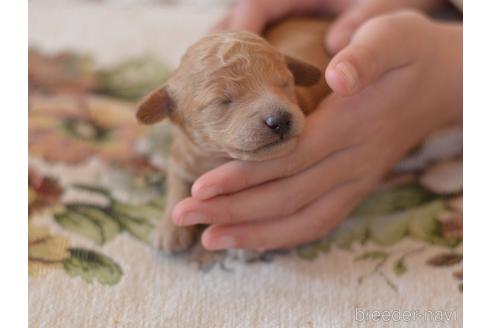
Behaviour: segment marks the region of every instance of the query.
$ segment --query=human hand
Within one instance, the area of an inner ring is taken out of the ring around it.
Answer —
[[[268,23],[293,14],[307,14],[312,13],[330,15],[340,15],[331,27],[326,37],[326,46],[332,53],[336,53],[348,44],[355,30],[367,20],[382,14],[406,8],[425,11],[430,11],[442,4],[444,0],[368,0],[364,1],[342,0],[308,0],[304,1],[292,0],[239,0],[214,28],[214,30],[245,30],[259,34],[265,28]]]
[[[352,0],[305,0],[301,1],[297,0],[239,0],[214,28],[214,30],[244,30],[259,34],[266,26],[269,23],[291,14],[307,14],[312,13],[332,15],[342,13],[352,2]]]
[[[288,247],[320,238],[336,226],[401,158],[430,132],[438,128],[461,120],[462,86],[462,25],[435,23],[416,13],[402,12],[377,17],[363,24],[355,33],[348,46],[333,59],[327,70],[327,80],[332,88],[350,96],[343,97],[335,93],[326,98],[306,120],[305,131],[295,151],[286,157],[263,162],[232,161],[205,174],[194,183],[191,197],[178,204],[172,214],[176,225],[211,224],[202,234],[202,243],[208,249],[241,248],[262,250]]]
[[[354,5],[347,8],[334,22],[326,36],[326,46],[329,51],[334,54],[344,48],[350,41],[354,33],[363,23],[372,18],[383,14],[406,9],[418,10],[425,12],[431,12],[443,4],[443,0],[401,0],[397,1],[391,0],[367,0],[363,1],[353,1]]]

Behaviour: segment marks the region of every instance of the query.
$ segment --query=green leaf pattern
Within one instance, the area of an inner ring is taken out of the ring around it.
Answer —
[[[99,281],[102,285],[113,285],[119,282],[123,273],[119,265],[108,257],[96,252],[79,248],[70,248],[69,251],[71,256],[63,261],[64,270],[71,276],[78,276],[90,284],[95,280]]]
[[[126,231],[134,237],[144,242],[149,242],[150,235],[156,220],[163,212],[154,202],[142,205],[132,205],[120,203],[111,197],[109,192],[100,188],[91,188],[84,185],[83,190],[91,190],[106,196],[109,200],[109,204],[106,208],[93,205],[80,203],[66,205],[63,211],[54,214],[56,222],[63,227],[87,238],[99,245],[103,245],[117,236],[119,232]]]
[[[355,243],[362,244],[370,242],[378,246],[386,247],[394,245],[404,238],[408,237],[423,242],[428,245],[435,245],[453,248],[461,243],[461,239],[455,238],[444,238],[441,234],[442,225],[437,218],[439,214],[447,210],[444,198],[439,198],[417,185],[409,184],[372,194],[353,212],[350,218],[340,224],[338,228],[321,240],[297,248],[298,257],[312,261],[320,255],[322,244],[324,250],[330,250],[333,246],[350,251]],[[397,290],[395,283],[380,268],[389,260],[390,252],[381,250],[375,250],[365,252],[354,257],[354,261],[373,260],[375,264],[372,271],[359,277],[359,284],[371,276],[381,277],[391,289]],[[396,258],[392,265],[392,271],[396,277],[403,276],[409,269],[405,259],[409,256],[424,249],[424,247],[416,250],[411,250]],[[439,260],[447,264],[453,265],[460,262],[459,257],[449,255],[427,262],[431,265],[438,266]]]

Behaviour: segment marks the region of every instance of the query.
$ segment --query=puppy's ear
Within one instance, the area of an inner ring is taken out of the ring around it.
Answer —
[[[317,83],[321,79],[321,74],[320,70],[316,67],[303,61],[294,58],[286,55],[285,57],[287,65],[289,69],[292,73],[294,77],[296,84],[302,86],[311,86]]]
[[[168,91],[165,86],[153,91],[142,100],[138,106],[138,110],[136,116],[139,122],[145,124],[153,124],[158,122],[171,115],[172,111],[174,110],[175,104]]]

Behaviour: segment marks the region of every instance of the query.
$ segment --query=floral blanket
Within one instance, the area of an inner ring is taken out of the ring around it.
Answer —
[[[316,327],[379,326],[462,326],[462,135],[460,129],[450,129],[435,134],[398,166],[380,187],[362,203],[342,225],[322,239],[289,251],[266,252],[259,260],[240,261],[223,252],[207,252],[198,245],[189,252],[178,257],[167,257],[152,250],[148,241],[152,229],[163,213],[169,135],[165,124],[151,128],[139,126],[134,117],[135,101],[149,90],[165,80],[172,68],[153,57],[136,58],[107,69],[96,69],[89,57],[71,53],[48,56],[34,50],[29,51],[29,321],[31,327]]]
[[[388,301],[411,295],[413,304],[429,304],[429,298],[446,300],[437,310],[454,312],[457,319],[443,322],[457,324],[461,321],[462,277],[462,186],[459,130],[448,130],[430,138],[425,145],[397,167],[397,171],[336,230],[320,240],[288,252],[269,252],[254,262],[240,262],[223,252],[207,252],[198,245],[189,253],[177,258],[167,258],[154,252],[148,242],[150,232],[163,213],[166,171],[166,150],[169,140],[166,127],[142,128],[134,119],[135,99],[166,79],[169,68],[153,58],[139,58],[105,71],[95,70],[89,58],[66,53],[51,57],[30,50],[29,63],[29,163],[29,253],[30,321],[33,326],[74,326],[95,327],[121,326],[130,327],[193,326],[200,327],[209,324],[242,326],[237,312],[248,305],[256,317],[244,322],[270,326],[299,319],[299,326],[349,322],[354,319],[356,305],[371,310],[376,304],[376,298],[368,303],[359,294],[370,294]],[[207,303],[222,304],[228,312],[217,322],[201,305],[202,313],[186,302],[197,293]],[[349,308],[336,313],[330,310],[333,288]],[[269,293],[274,294],[267,308],[258,308],[253,304]],[[398,302],[380,302],[379,308],[400,309]],[[238,296],[226,304],[220,298],[223,293]],[[290,302],[306,303],[288,312]],[[407,308],[422,311],[428,308]],[[175,289],[170,299],[170,289]]]

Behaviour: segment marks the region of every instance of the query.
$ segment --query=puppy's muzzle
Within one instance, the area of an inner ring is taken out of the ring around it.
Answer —
[[[275,134],[279,135],[281,140],[287,135],[288,135],[292,127],[292,115],[287,112],[279,112],[281,113],[276,113],[269,116],[264,121],[266,126]]]

